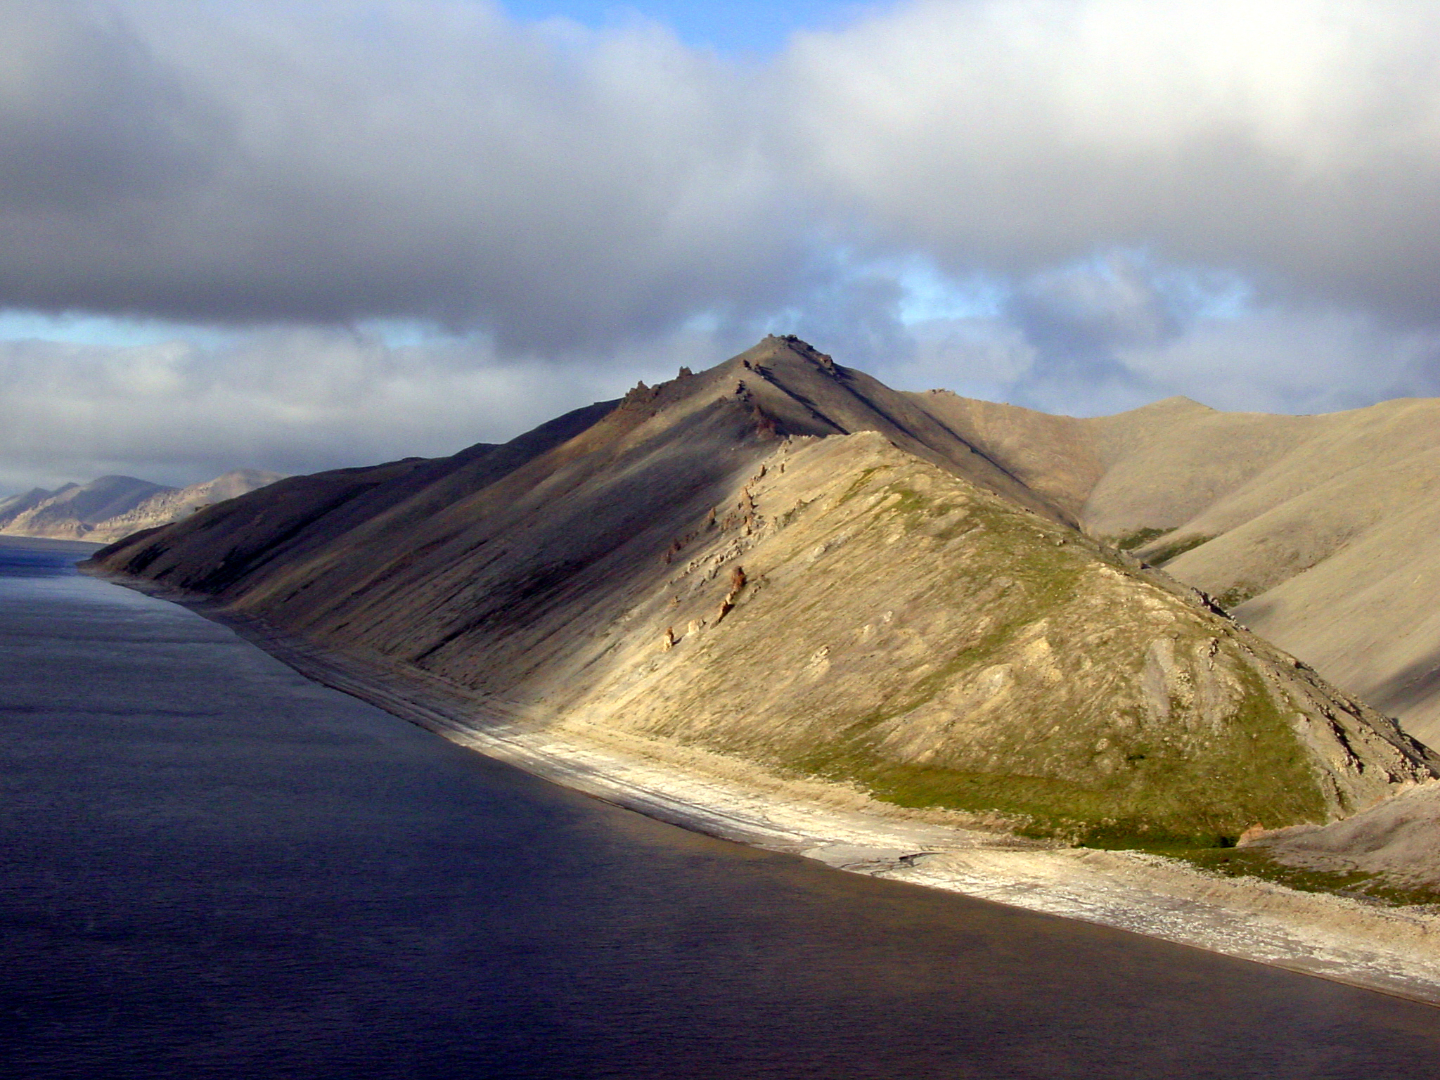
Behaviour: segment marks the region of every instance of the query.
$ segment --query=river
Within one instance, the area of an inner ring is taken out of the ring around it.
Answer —
[[[1433,1078],[1440,1066],[1440,1010],[1379,994],[1094,926],[827,868],[680,830],[574,793],[475,754],[302,677],[221,627],[185,609],[74,573],[82,546],[0,537],[0,1076],[22,1078],[577,1078],[1186,1078]]]

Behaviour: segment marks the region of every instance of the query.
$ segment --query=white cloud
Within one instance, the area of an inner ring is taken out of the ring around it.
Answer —
[[[1120,351],[1121,361],[1152,385],[1224,409],[1304,413],[1326,412],[1369,405],[1381,398],[1414,392],[1433,394],[1440,389],[1432,371],[1440,355],[1440,333],[1433,330],[1392,331],[1359,312],[1269,307],[1239,318],[1199,321],[1184,334],[1155,347]]]
[[[928,320],[907,327],[916,345],[905,360],[885,367],[881,374],[905,388],[945,386],[966,394],[1076,415],[1093,415],[1130,408],[1170,395],[1183,394],[1217,408],[1285,412],[1321,412],[1362,406],[1387,397],[1440,393],[1440,328],[1397,328],[1361,310],[1257,301],[1231,276],[1159,264],[1140,253],[1122,251],[1044,271],[1013,284],[998,315]]]

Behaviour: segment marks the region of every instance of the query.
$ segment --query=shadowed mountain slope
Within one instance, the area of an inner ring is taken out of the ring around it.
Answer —
[[[0,499],[0,532],[4,532],[4,526],[18,517],[59,493],[40,488],[34,488],[26,492]]]
[[[1312,664],[1327,677],[1397,716],[1420,738],[1440,740],[1440,512],[1440,400],[1398,400],[1348,412],[1316,416],[1281,416],[1219,412],[1178,397],[1120,415],[1083,421],[934,393],[914,396],[960,435],[1078,519],[1088,534],[1134,548],[1136,554],[1210,594],[1268,639]]]
[[[451,458],[292,478],[97,554],[94,566],[214,597],[227,607],[382,667],[423,671],[472,696],[478,724],[498,715],[567,732],[701,746],[781,774],[842,779],[897,803],[972,811],[1044,834],[1124,841],[1233,837],[1248,826],[1331,821],[1432,775],[1440,761],[1373,711],[1341,694],[1159,572],[1141,572],[1065,523],[1070,513],[1053,492],[1038,493],[921,405],[791,339],[771,339],[718,367],[567,415],[503,447],[478,447]]]

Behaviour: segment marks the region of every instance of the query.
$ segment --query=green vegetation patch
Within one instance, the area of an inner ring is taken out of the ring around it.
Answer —
[[[1222,740],[1211,752],[1191,756],[1162,743],[1129,746],[1123,766],[1107,773],[1096,770],[1085,783],[1021,771],[1036,763],[1017,753],[1013,771],[988,771],[898,762],[883,757],[867,735],[882,718],[874,715],[854,725],[841,741],[788,762],[803,773],[862,784],[878,799],[906,807],[951,809],[969,812],[998,812],[1028,820],[1024,835],[1055,838],[1089,847],[1179,850],[1231,845],[1255,821],[1294,823],[1323,819],[1323,800],[1294,737]]]
[[[1257,586],[1240,584],[1229,588],[1215,598],[1217,604],[1228,611],[1232,610],[1265,590]]]
[[[1146,545],[1152,541],[1173,531],[1174,529],[1146,527],[1124,536],[1112,539],[1112,546],[1121,550],[1130,551]]]
[[[1024,834],[1096,847],[1182,850],[1230,845],[1256,821],[1276,825],[1324,820],[1325,804],[1307,754],[1257,672],[1233,657],[1244,686],[1243,698],[1219,731],[1185,732],[1181,702],[1172,702],[1172,720],[1164,724],[1136,722],[1108,728],[1091,717],[1059,721],[1055,735],[1036,733],[1051,728],[1051,716],[1015,716],[1013,728],[991,737],[984,750],[1006,764],[1000,769],[988,767],[983,759],[912,765],[886,756],[874,731],[887,721],[924,706],[956,680],[971,678],[994,660],[1006,642],[1055,607],[1056,593],[1033,589],[979,642],[958,652],[877,710],[856,719],[818,745],[797,749],[782,764],[807,774],[864,785],[875,798],[908,807],[999,813],[1027,821]],[[1103,762],[1095,740],[1103,733],[1108,743]],[[1052,572],[1043,582],[1061,592]],[[1014,573],[1020,560],[1010,560],[1005,569]]]
[[[923,525],[930,521],[948,516],[959,508],[956,502],[938,501],[901,483],[893,483],[884,488],[885,495],[880,504],[880,511],[905,518],[909,527],[915,527]]]
[[[1248,809],[1192,801],[1203,784],[1197,775],[1178,776],[1158,760],[1137,790],[1132,777],[1123,775],[1084,784],[1046,776],[964,770],[883,760],[862,743],[818,752],[790,763],[802,773],[861,784],[877,799],[908,808],[953,810],[978,814],[999,814],[1024,823],[1017,831],[1024,836],[1104,849],[1136,849],[1186,857],[1198,850],[1230,849],[1252,818]]]
[[[1205,535],[1196,535],[1174,541],[1150,553],[1147,557],[1147,561],[1155,565],[1162,565],[1174,559],[1207,543],[1216,537]]]
[[[890,468],[890,466],[874,466],[863,469],[837,501],[835,505],[836,509],[844,505],[860,493],[872,475],[882,468]]]

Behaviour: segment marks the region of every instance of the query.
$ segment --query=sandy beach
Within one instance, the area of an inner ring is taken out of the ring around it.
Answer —
[[[1207,874],[1180,862],[1146,853],[1053,847],[969,827],[948,812],[910,810],[883,803],[850,786],[778,776],[741,761],[689,747],[594,730],[522,709],[496,698],[462,695],[449,685],[418,672],[394,670],[375,659],[336,654],[219,609],[216,604],[141,581],[117,582],[185,606],[225,625],[311,679],[359,698],[459,744],[612,804],[709,835],[817,860],[839,870],[887,878],[1110,927],[1440,1005],[1440,913],[1293,890],[1264,881]]]

